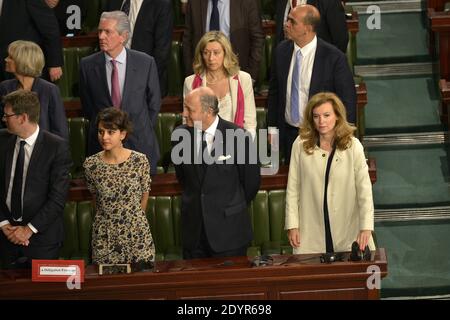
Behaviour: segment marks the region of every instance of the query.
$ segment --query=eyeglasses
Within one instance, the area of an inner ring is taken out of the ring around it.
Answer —
[[[12,114],[3,114],[2,119],[3,120],[5,120],[10,117],[17,115],[19,115],[18,113],[14,113]]]

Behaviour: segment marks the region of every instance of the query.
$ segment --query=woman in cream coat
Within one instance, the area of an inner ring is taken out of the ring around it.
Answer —
[[[353,242],[357,241],[362,251],[367,244],[371,250],[375,249],[372,237],[372,232],[374,228],[374,212],[371,181],[369,177],[367,165],[362,145],[353,135],[355,128],[347,122],[345,108],[339,98],[334,93],[319,93],[312,97],[307,106],[304,113],[304,121],[300,131],[300,135],[293,144],[287,186],[285,228],[288,232],[288,238],[296,254],[303,253],[317,253],[350,251]]]
[[[231,45],[227,37],[221,31],[212,31],[205,34],[200,40],[196,47],[193,65],[194,74],[185,79],[183,93],[185,97],[192,90],[201,86],[206,86],[211,88],[219,99],[219,116],[225,120],[232,122],[249,131],[254,138],[256,131],[256,112],[252,81],[251,76],[247,73],[239,70],[238,60],[232,49]]]

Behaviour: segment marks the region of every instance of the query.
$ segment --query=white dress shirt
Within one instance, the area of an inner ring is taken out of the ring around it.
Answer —
[[[303,112],[307,104],[309,97],[309,91],[315,54],[317,46],[317,37],[315,36],[313,40],[301,49],[297,44],[294,43],[294,48],[292,56],[287,80],[286,97],[285,119],[288,124],[295,127],[299,127],[303,119]],[[299,111],[300,119],[299,123],[294,123],[291,119],[291,91],[292,73],[295,62],[296,53],[299,49],[302,54],[302,58],[301,69],[299,73],[299,84],[300,88],[299,97]]]
[[[31,136],[26,139],[24,139],[17,137],[14,151],[12,161],[11,174],[6,200],[6,205],[11,212],[11,204],[12,190],[14,178],[17,159],[20,147],[20,143],[23,139],[26,142],[24,146],[24,161],[22,191],[22,205],[23,203],[23,197],[26,181],[27,173],[31,157],[39,132],[39,125],[36,130]],[[3,220],[5,221],[0,222],[0,227],[10,223],[8,220]],[[37,234],[37,230],[29,223],[28,225],[33,232]],[[22,219],[15,220],[19,222],[23,220]]]
[[[123,90],[125,78],[126,70],[126,50],[124,47],[121,52],[114,60],[118,61],[117,62],[116,66],[117,65],[119,77],[120,95],[123,100]],[[111,76],[113,68],[111,63],[112,57],[105,53],[105,59],[107,76],[107,80],[109,92],[111,95]]]
[[[215,119],[213,122],[205,131],[205,138],[207,145],[208,153],[211,154],[212,144],[213,146],[214,138],[215,134],[219,120],[220,119],[217,115]],[[198,153],[202,145],[201,139],[202,137],[202,130],[197,128],[197,151]]]

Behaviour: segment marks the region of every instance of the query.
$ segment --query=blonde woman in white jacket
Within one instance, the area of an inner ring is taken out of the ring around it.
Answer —
[[[333,93],[324,92],[314,95],[310,100],[304,112],[303,123],[300,130],[300,134],[293,144],[289,170],[286,200],[286,210],[285,225],[290,243],[296,254],[303,253],[317,253],[350,251],[353,242],[357,241],[362,251],[367,244],[371,250],[376,249],[371,235],[374,228],[374,210],[372,194],[372,188],[362,144],[352,135],[356,128],[347,122],[345,108],[339,98]]]
[[[206,86],[212,89],[219,100],[219,116],[223,119],[234,123],[250,132],[255,138],[256,130],[256,114],[255,103],[252,80],[250,75],[244,71],[240,71],[237,57],[233,51],[230,43],[227,37],[221,31],[212,31],[204,34],[197,45],[193,65],[194,74],[187,77],[184,82],[184,86],[183,95],[185,96],[192,90],[201,86]]]

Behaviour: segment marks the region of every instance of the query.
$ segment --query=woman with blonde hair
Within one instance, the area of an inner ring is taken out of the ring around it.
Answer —
[[[288,177],[285,225],[290,243],[294,249],[294,253],[318,253],[351,251],[352,242],[356,241],[362,251],[368,245],[371,250],[375,248],[372,237],[372,232],[374,228],[374,210],[372,194],[372,187],[362,144],[352,135],[356,128],[347,122],[345,107],[339,98],[334,93],[324,92],[313,96],[308,103],[304,112],[304,120],[300,130],[300,134],[293,144]]]
[[[15,79],[6,80],[0,83],[0,98],[11,92],[21,89],[36,92],[39,98],[40,104],[40,108],[39,127],[68,140],[68,128],[64,105],[58,87],[52,83],[40,78],[45,62],[44,55],[40,47],[35,42],[21,40],[17,40],[9,44],[8,49],[8,55],[6,59],[5,70],[15,75]],[[0,106],[0,112],[3,113],[3,106]]]
[[[232,122],[241,127],[247,130],[255,137],[256,131],[256,113],[252,79],[248,73],[240,70],[237,57],[232,49],[231,44],[226,36],[221,31],[212,31],[206,33],[200,40],[196,47],[193,65],[194,74],[186,78],[184,84],[184,96],[194,89],[202,86],[206,86],[212,89],[219,100],[219,116],[223,119]]]

